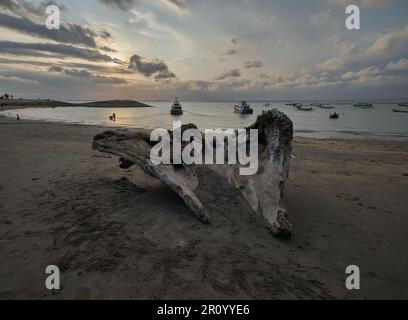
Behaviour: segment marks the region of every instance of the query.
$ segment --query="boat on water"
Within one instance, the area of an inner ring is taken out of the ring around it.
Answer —
[[[250,105],[247,101],[243,101],[239,104],[236,104],[234,107],[234,112],[242,114],[242,115],[247,114],[253,114],[253,110]]]
[[[339,119],[340,115],[337,113],[335,112],[330,114],[330,119]]]
[[[295,106],[296,109],[300,111],[312,111],[314,110],[312,105],[307,105],[297,104],[299,105]]]
[[[178,98],[176,97],[172,104],[170,114],[176,116],[183,115],[183,112],[181,104]]]
[[[391,111],[398,113],[408,113],[408,110],[394,109]]]
[[[334,109],[334,106],[330,104],[322,103],[314,103],[310,104],[310,106],[315,107],[321,108],[324,109]]]
[[[372,108],[373,106],[373,104],[364,102],[365,103],[358,103],[354,104],[354,107],[367,108]]]
[[[333,105],[329,104],[319,104],[319,108],[324,109],[334,109],[335,107]]]
[[[402,103],[397,104],[400,106],[407,107],[408,107],[408,102],[404,102]]]
[[[297,108],[303,105],[300,103],[289,103],[285,105],[290,106]]]
[[[268,102],[267,102],[263,105],[266,107],[270,107],[272,105]]]

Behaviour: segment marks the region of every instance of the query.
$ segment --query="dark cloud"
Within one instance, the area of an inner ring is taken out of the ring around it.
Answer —
[[[8,83],[13,82],[27,84],[37,84],[38,82],[38,81],[31,79],[20,77],[13,75],[7,75],[1,74],[0,77],[0,81],[3,80],[7,82]]]
[[[54,72],[63,74],[77,78],[79,78],[89,80],[96,83],[105,84],[118,85],[127,83],[125,79],[123,79],[115,77],[109,77],[98,75],[93,74],[88,71],[89,70],[83,69],[67,68],[63,68],[59,66],[53,66],[49,68],[49,72]]]
[[[45,10],[47,6],[52,5],[57,5],[61,12],[65,10],[65,6],[54,1],[42,1],[39,3],[34,3],[25,1],[19,2],[15,0],[0,0],[0,8],[10,12],[14,15],[16,15],[40,22],[44,21],[45,17]]]
[[[46,18],[45,10],[48,5],[56,5],[62,12],[66,7],[54,1],[42,1],[38,4],[34,4],[30,2],[22,1],[18,2],[15,0],[0,0],[0,8],[4,10],[0,14],[0,27],[12,30],[35,37],[52,40],[61,43],[87,46],[93,48],[97,47],[96,39],[99,38],[105,42],[112,40],[112,36],[108,31],[104,30],[97,32],[89,28],[74,24],[65,22],[60,25],[60,29],[56,30],[49,30],[43,25]]]
[[[165,1],[181,10],[186,10],[187,8],[187,6],[183,1],[179,0],[165,0]]]
[[[135,0],[99,0],[102,4],[113,7],[115,7],[123,11],[125,11],[129,10],[135,6],[136,2]]]
[[[44,66],[49,66],[49,63],[40,61],[29,60],[25,60],[13,59],[0,58],[0,64],[20,65],[24,64],[25,65]]]
[[[18,10],[19,8],[19,6],[15,0],[0,0],[0,7],[11,10]]]
[[[99,49],[106,52],[115,53],[118,51],[109,47],[105,47],[107,46],[103,47],[100,47]]]
[[[137,4],[138,0],[97,0],[101,3],[105,5],[117,8],[123,11],[126,11],[131,9]],[[183,11],[187,10],[187,6],[185,2],[181,0],[162,0],[165,2],[171,5],[177,9]]]
[[[129,68],[121,67],[114,67],[101,64],[78,63],[76,63],[78,62],[59,62],[59,65],[61,65],[65,67],[76,68],[91,70],[94,72],[108,73],[117,74],[132,74],[133,72],[134,71],[127,69]]]
[[[200,91],[205,90],[205,91],[217,89],[218,85],[217,83],[208,81],[200,80],[189,80],[191,81],[186,81],[185,84],[189,90],[195,90]]]
[[[226,51],[225,54],[228,55],[233,55],[237,54],[237,51],[234,49],[230,49]]]
[[[241,77],[241,73],[239,69],[232,69],[234,70],[227,71],[223,73],[223,74],[216,78],[216,80],[224,80],[230,78],[236,78]]]
[[[49,68],[49,71],[52,72],[57,72],[61,73],[65,70],[61,67],[57,66],[53,66]]]
[[[163,71],[158,73],[154,76],[155,80],[159,80],[166,79],[175,78],[176,76],[173,72],[167,71]]]
[[[0,13],[0,25],[1,27],[17,31],[32,36],[53,40],[57,42],[85,45],[94,48],[97,46],[95,40],[96,34],[92,30],[73,24],[62,24],[59,30],[49,30],[44,25],[38,24],[24,17],[22,18],[18,18]]]
[[[81,69],[85,69],[94,73],[113,74],[132,74],[133,71],[125,67],[116,66],[112,66],[104,64],[81,63],[77,62],[58,61],[54,63],[53,67],[60,67],[61,69],[70,68]],[[41,67],[46,67],[47,71],[51,63],[43,61],[37,61],[30,59],[28,60],[24,59],[20,59],[4,58],[0,57],[0,64],[7,65],[25,65]]]
[[[127,68],[119,67],[115,67],[109,66],[102,64],[80,63],[76,62],[64,62],[60,61],[53,65],[53,67],[59,67],[63,69],[71,68],[78,69],[85,69],[89,71],[94,73],[111,74],[132,74],[133,72]],[[50,64],[46,64],[48,70],[49,65]],[[0,62],[1,64],[1,60],[0,58]]]
[[[273,79],[273,77],[272,77],[266,73],[264,72],[260,73],[259,73],[258,77],[262,79]]]
[[[172,72],[170,72],[168,67],[166,63],[162,60],[156,59],[149,61],[144,58],[137,55],[133,55],[130,59],[129,68],[138,72],[142,74],[147,77],[154,75],[156,80],[163,79],[175,78],[177,76]]]
[[[107,40],[111,40],[112,38],[112,37],[111,33],[105,30],[104,30],[99,33],[101,34],[99,34],[102,39]]]
[[[249,69],[252,68],[261,68],[263,65],[264,64],[260,61],[252,60],[254,61],[248,61],[244,62],[245,67]]]
[[[5,53],[18,56],[36,56],[47,57],[51,56],[56,57],[64,57],[66,56],[78,58],[95,62],[103,61],[106,62],[115,62],[120,63],[120,61],[116,60],[111,57],[96,50],[92,49],[79,48],[71,45],[47,43],[20,43],[8,41],[0,41],[0,53]]]

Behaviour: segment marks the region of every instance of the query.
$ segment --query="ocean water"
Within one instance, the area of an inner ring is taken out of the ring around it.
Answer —
[[[391,112],[393,108],[403,108],[390,103],[377,104],[373,109],[366,109],[354,107],[351,103],[333,103],[335,110],[327,110],[315,107],[313,112],[299,111],[290,106],[286,106],[286,102],[271,102],[271,107],[265,107],[263,102],[256,102],[250,103],[255,113],[251,115],[240,115],[233,112],[234,102],[182,102],[184,115],[180,117],[174,117],[169,114],[171,101],[166,102],[145,102],[156,107],[154,108],[96,108],[78,107],[44,108],[34,108],[4,111],[0,113],[6,116],[14,117],[18,114],[24,119],[39,120],[119,127],[144,128],[172,128],[173,120],[179,120],[183,123],[194,123],[201,129],[230,128],[243,128],[253,123],[258,115],[264,110],[276,108],[288,115],[294,123],[295,136],[319,138],[371,138],[397,140],[408,140],[408,114]],[[329,119],[329,115],[334,111],[340,114],[340,119],[336,120]],[[108,117],[114,113],[118,116],[116,122],[109,121]]]

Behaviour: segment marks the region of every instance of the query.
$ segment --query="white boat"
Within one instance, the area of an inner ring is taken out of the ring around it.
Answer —
[[[358,103],[354,104],[354,107],[367,108],[372,108],[373,106],[373,104],[367,103],[363,102],[365,103]]]
[[[313,103],[309,105],[313,107],[318,107],[324,109],[334,109],[334,106],[330,104],[320,103]]]
[[[405,103],[399,103],[399,107],[400,106],[408,107],[408,103],[404,102]]]
[[[314,110],[312,106],[310,105],[301,105],[295,108],[299,109],[297,110],[304,111],[312,111]]]
[[[313,111],[314,109],[312,105],[305,105],[298,103],[294,104],[293,103],[293,107],[300,111]]]
[[[174,102],[172,104],[170,114],[173,115],[183,115],[183,112],[182,107],[178,98],[175,98]]]
[[[408,110],[394,109],[393,108],[393,112],[398,113],[408,113]]]
[[[253,114],[253,110],[250,105],[247,101],[243,101],[239,104],[237,104],[234,106],[234,110],[236,113],[245,114]]]
[[[300,103],[288,103],[285,105],[290,106],[297,108],[303,105]]]
[[[334,109],[335,107],[333,105],[329,104],[319,104],[319,108],[326,109]]]

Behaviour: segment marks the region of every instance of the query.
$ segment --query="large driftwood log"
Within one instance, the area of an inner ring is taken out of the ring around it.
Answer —
[[[288,177],[290,158],[292,149],[293,125],[291,120],[284,114],[276,110],[261,113],[253,125],[246,129],[248,133],[250,129],[258,129],[258,153],[259,169],[255,175],[247,176],[240,175],[241,164],[231,165],[227,164],[221,165],[204,165],[226,179],[238,189],[249,203],[254,212],[267,221],[269,228],[274,235],[283,238],[289,238],[291,234],[291,225],[288,220],[286,210],[283,204],[283,199],[285,183]],[[120,157],[120,166],[127,169],[133,165],[140,166],[145,172],[158,179],[164,184],[168,186],[181,197],[194,214],[202,221],[206,223],[211,223],[211,215],[195,194],[200,187],[200,183],[198,173],[198,165],[163,165],[154,165],[150,158],[150,152],[153,144],[150,140],[151,130],[141,129],[108,131],[94,137],[93,147],[102,152],[113,154]],[[192,128],[197,128],[193,125],[183,125],[181,131]],[[228,145],[226,140],[225,149],[225,156],[227,159]],[[247,141],[249,144],[249,137],[247,133]],[[173,132],[169,131],[171,138]]]

